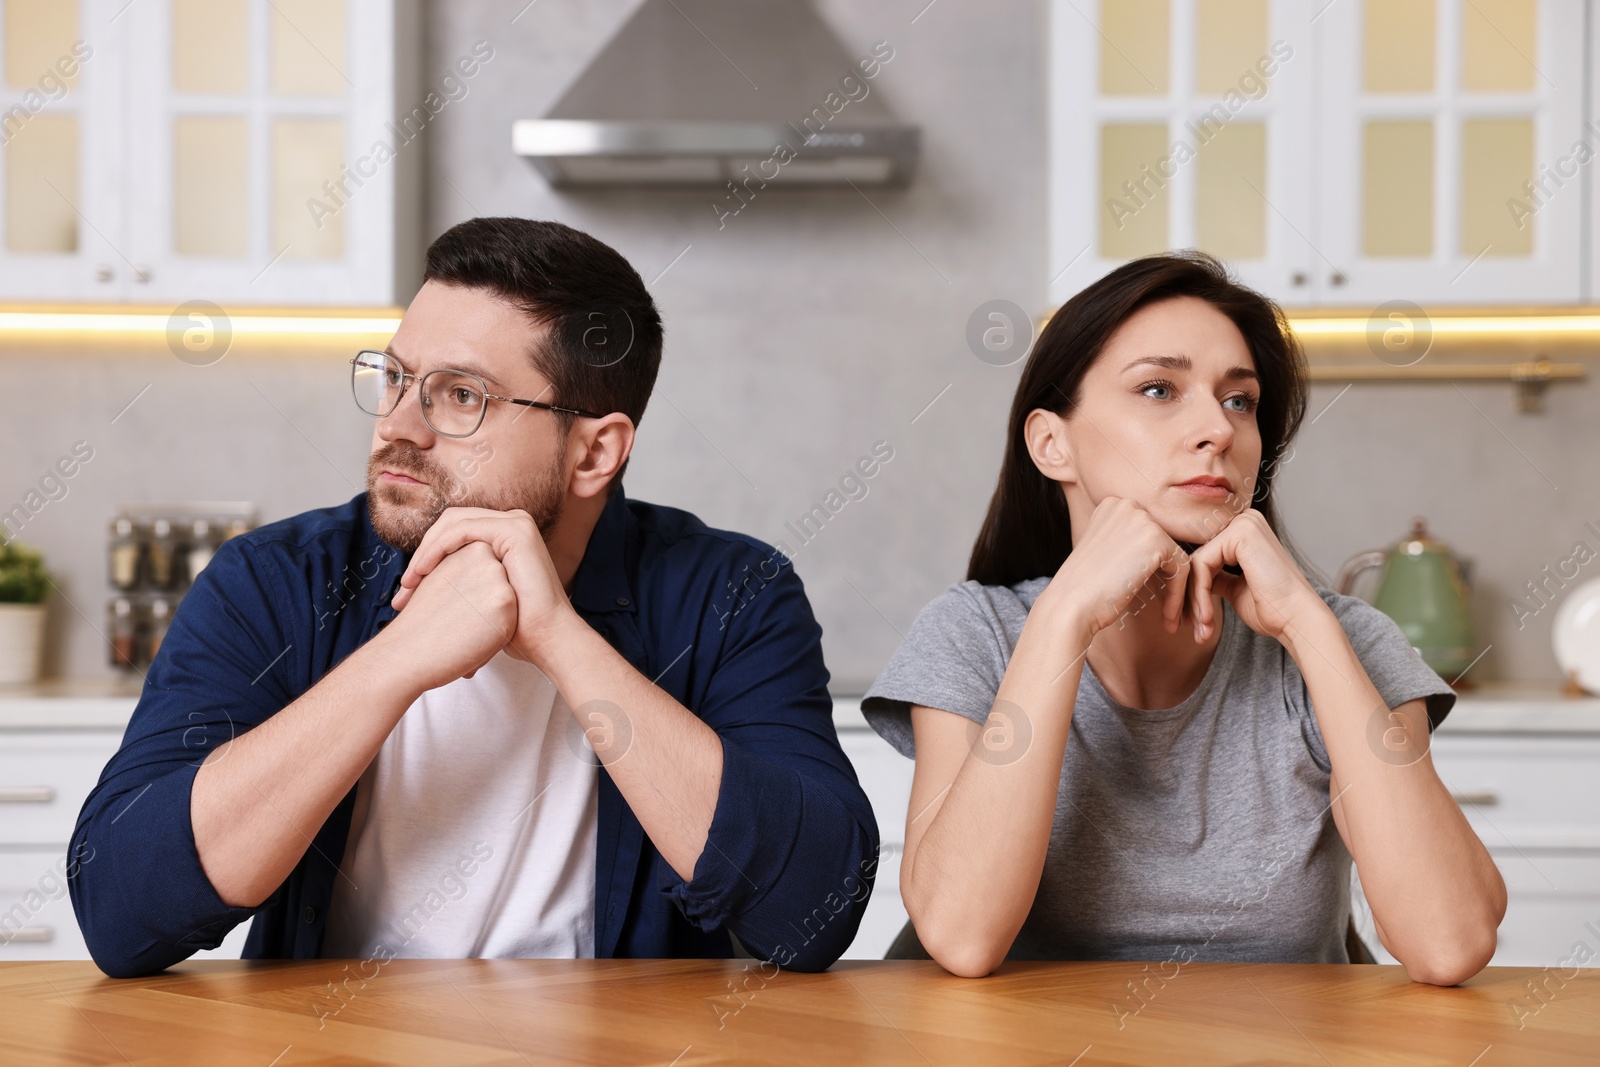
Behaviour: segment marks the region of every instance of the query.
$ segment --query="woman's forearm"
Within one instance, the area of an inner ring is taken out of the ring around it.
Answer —
[[[1490,856],[1434,770],[1427,748],[1429,723],[1420,699],[1391,711],[1370,680],[1336,617],[1329,609],[1290,631],[1284,641],[1303,674],[1334,773],[1329,795],[1385,945],[1416,980],[1449,986],[1466,979],[1486,965],[1494,950],[1496,929],[1505,912],[1506,896],[1503,881]]]
[[[1031,613],[1005,672],[984,735],[970,721],[959,724],[968,738],[977,733],[949,789],[912,816],[929,820],[902,868],[901,890],[917,932],[929,954],[954,973],[974,977],[989,973],[1003,960],[1033,904],[1040,881],[1057,804],[1063,759],[1088,638],[1076,612],[1041,600]]]

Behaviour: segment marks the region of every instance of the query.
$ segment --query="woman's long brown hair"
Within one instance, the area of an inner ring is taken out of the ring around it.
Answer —
[[[1256,415],[1263,450],[1252,501],[1282,542],[1284,538],[1272,493],[1273,479],[1304,416],[1308,395],[1304,354],[1276,303],[1231,279],[1220,261],[1195,250],[1134,259],[1092,284],[1064,304],[1047,323],[1026,362],[1009,415],[1006,448],[997,486],[970,557],[967,579],[990,585],[1008,585],[1057,572],[1074,546],[1070,518],[1063,488],[1037,468],[1027,449],[1023,428],[1029,413],[1038,408],[1069,417],[1078,402],[1084,375],[1117,329],[1139,309],[1159,301],[1186,295],[1204,300],[1230,318],[1245,339],[1259,376],[1260,400]]]

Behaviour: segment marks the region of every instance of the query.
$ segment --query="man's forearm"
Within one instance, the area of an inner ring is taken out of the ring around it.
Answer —
[[[721,786],[723,759],[721,741],[709,726],[642,675],[601,636],[574,614],[566,623],[539,643],[535,663],[558,688],[598,756],[655,847],[684,881],[690,881],[707,840]]]
[[[381,632],[300,697],[259,726],[230,740],[211,754],[197,772],[191,789],[190,810],[196,849],[206,875],[223,901],[232,906],[254,907],[267,898],[292,871],[331,812],[360,777],[402,715],[418,695]]]

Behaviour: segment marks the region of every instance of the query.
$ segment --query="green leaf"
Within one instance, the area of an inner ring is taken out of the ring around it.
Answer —
[[[44,566],[42,553],[13,541],[0,545],[0,603],[38,604],[45,599],[51,584],[49,574]]]

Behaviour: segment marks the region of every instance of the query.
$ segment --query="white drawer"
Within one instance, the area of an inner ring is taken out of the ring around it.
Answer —
[[[1431,756],[1442,781],[1451,789],[1478,835],[1489,848],[1573,848],[1600,849],[1600,738],[1569,736],[1519,737],[1500,735],[1462,736],[1434,736]]]
[[[1600,853],[1549,854],[1532,851],[1491,850],[1507,886],[1509,908],[1498,933],[1494,965],[1553,967],[1565,962],[1572,967],[1575,946],[1586,945],[1576,958],[1591,967],[1600,956]]]
[[[120,743],[121,733],[106,731],[56,732],[0,731],[0,845],[50,845],[65,848],[83,803]]]
[[[77,959],[89,958],[68,894],[65,873],[67,869],[66,853],[64,848],[54,851],[0,852],[0,960]]]
[[[872,730],[840,730],[839,737],[842,748],[851,762],[863,789],[870,801],[877,821],[882,842],[898,846],[904,842],[907,812],[915,762],[902,756]]]

